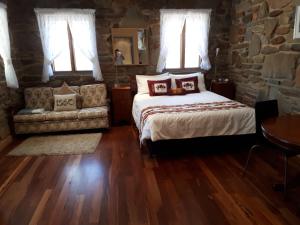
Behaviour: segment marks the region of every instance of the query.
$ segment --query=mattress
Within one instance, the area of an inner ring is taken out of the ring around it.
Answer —
[[[224,97],[208,91],[204,91],[200,93],[191,94],[180,96],[149,96],[149,94],[136,94],[134,98],[132,112],[135,123],[140,133],[140,141],[142,142],[147,139],[151,139],[153,141],[175,139],[181,139],[211,136],[241,135],[246,134],[251,134],[256,132],[255,117],[255,110],[238,102],[232,101]]]

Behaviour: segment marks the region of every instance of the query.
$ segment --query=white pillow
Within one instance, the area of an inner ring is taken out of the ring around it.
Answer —
[[[155,75],[136,75],[136,81],[137,85],[138,93],[139,94],[149,93],[149,90],[147,81],[150,80],[162,80],[170,78],[169,73],[163,73],[165,74]]]
[[[200,72],[196,72],[198,73],[186,74],[181,74],[177,75],[171,74],[170,75],[172,82],[172,88],[176,88],[176,84],[175,79],[180,79],[192,77],[197,76],[198,78],[198,86],[200,91],[206,91],[206,89],[204,79],[204,75]]]
[[[76,94],[66,94],[64,95],[54,95],[54,111],[72,111],[77,109],[76,104]]]

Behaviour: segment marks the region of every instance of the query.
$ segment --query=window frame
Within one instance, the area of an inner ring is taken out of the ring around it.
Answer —
[[[55,64],[53,61],[52,67],[52,71],[53,69],[54,76],[67,76],[71,75],[78,74],[85,76],[86,75],[90,75],[92,74],[92,70],[79,70],[81,71],[76,70],[76,60],[74,50],[75,52],[74,47],[72,34],[68,23],[67,25],[67,29],[69,46],[70,56],[71,67],[71,71],[56,71],[55,68]]]

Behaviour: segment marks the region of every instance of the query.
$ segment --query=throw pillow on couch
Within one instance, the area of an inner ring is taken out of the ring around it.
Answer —
[[[78,109],[81,109],[82,107],[82,95],[79,94],[80,90],[78,86],[70,86],[65,82],[64,82],[61,87],[55,88],[53,90],[53,95],[59,95],[72,94],[76,94],[76,104]]]
[[[60,112],[61,111],[73,111],[77,109],[76,102],[76,94],[66,94],[64,95],[54,95],[54,111]]]

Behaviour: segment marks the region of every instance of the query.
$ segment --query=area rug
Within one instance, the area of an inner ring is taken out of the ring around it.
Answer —
[[[56,155],[79,154],[86,154],[95,152],[96,148],[99,143],[101,139],[102,135],[101,133],[91,133],[87,134],[62,135],[40,136],[36,136],[28,138],[10,152],[7,154],[11,156],[34,155]]]

